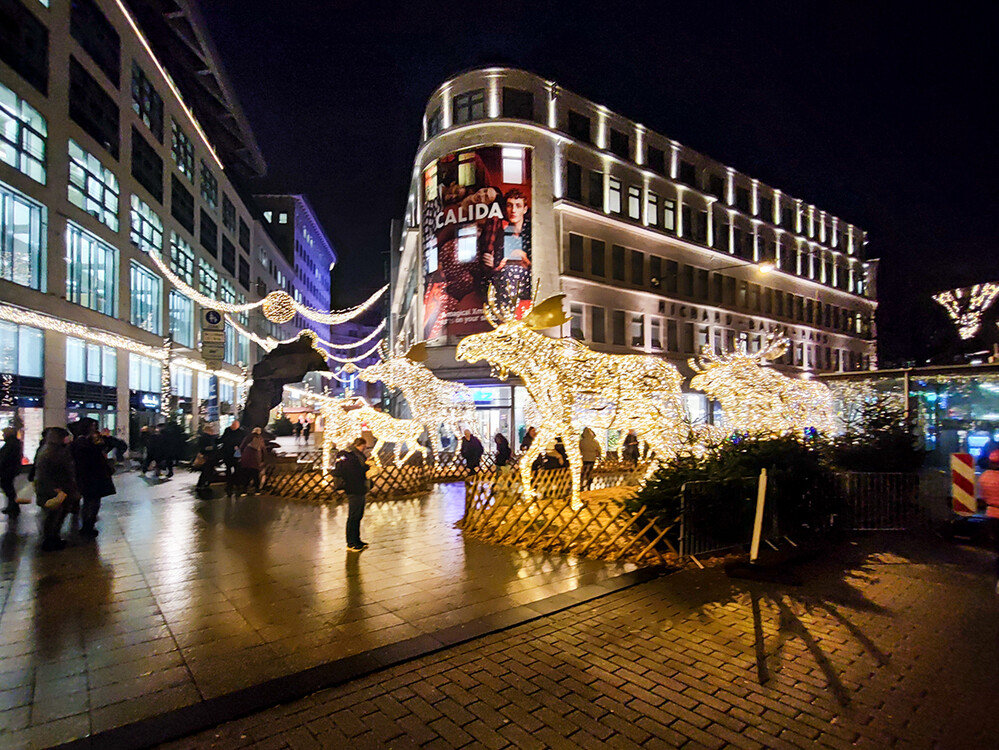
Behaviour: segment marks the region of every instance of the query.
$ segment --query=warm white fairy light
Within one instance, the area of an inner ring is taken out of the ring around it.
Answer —
[[[990,282],[969,287],[950,290],[933,295],[934,300],[943,306],[958,329],[959,336],[965,340],[972,338],[979,330],[983,313],[992,305],[999,293],[999,283]]]
[[[833,396],[829,387],[816,381],[789,378],[767,364],[783,355],[789,343],[787,337],[771,332],[759,352],[748,354],[745,341],[739,341],[735,351],[716,355],[705,346],[699,358],[687,360],[696,374],[691,381],[691,387],[718,401],[723,408],[725,429],[741,433],[778,435],[803,433],[809,428],[828,433],[835,429]]]
[[[219,378],[227,380],[235,384],[247,385],[252,382],[243,375],[234,373],[224,370],[211,370],[205,365],[203,361],[189,358],[175,358],[172,361],[173,364],[207,374],[218,376]]]
[[[421,363],[414,361],[403,355],[396,355],[358,371],[360,379],[370,383],[380,381],[388,388],[401,391],[408,405],[413,420],[425,426],[435,453],[439,455],[443,450],[440,434],[441,427],[448,427],[456,436],[460,436],[464,428],[471,428],[475,423],[475,403],[471,390],[463,384],[440,379]]]
[[[582,463],[578,442],[583,426],[577,420],[576,413],[581,405],[587,410],[599,410],[607,414],[607,428],[633,429],[661,459],[670,457],[680,450],[685,440],[685,421],[681,390],[682,377],[674,366],[656,357],[641,355],[613,355],[599,353],[572,339],[552,339],[539,331],[564,324],[568,319],[562,310],[563,295],[557,295],[538,304],[520,320],[516,320],[511,310],[497,310],[495,290],[490,286],[489,300],[483,311],[495,330],[466,337],[458,344],[455,358],[465,362],[488,361],[502,378],[510,371],[520,377],[541,415],[535,439],[519,465],[524,492],[532,496],[531,464],[543,447],[558,436],[563,439],[572,471],[572,501],[578,501]]]
[[[248,311],[264,305],[264,300],[237,305],[228,303],[224,303],[200,293],[173,272],[159,253],[151,249],[148,254],[153,262],[170,283],[195,302],[204,307],[222,312],[235,313]]]

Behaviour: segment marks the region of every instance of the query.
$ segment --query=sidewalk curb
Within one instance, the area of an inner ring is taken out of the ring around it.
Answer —
[[[255,685],[55,746],[65,750],[79,750],[95,748],[111,748],[118,750],[145,748],[184,737],[241,717],[258,712],[420,657],[426,656],[481,637],[515,627],[660,577],[671,569],[658,566],[629,572],[525,605],[518,606],[428,634],[418,636],[269,680]]]

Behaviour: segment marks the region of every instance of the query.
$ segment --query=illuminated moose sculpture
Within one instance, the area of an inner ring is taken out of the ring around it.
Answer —
[[[413,421],[425,427],[436,455],[440,455],[443,450],[440,435],[441,426],[449,428],[459,438],[464,428],[474,430],[475,405],[471,390],[461,383],[445,381],[435,376],[422,362],[426,357],[426,344],[420,343],[410,348],[406,355],[391,356],[358,372],[360,379],[369,382],[381,381],[386,387],[401,391],[408,405]]]
[[[501,378],[512,372],[522,379],[541,416],[537,435],[519,465],[525,494],[532,496],[531,465],[542,448],[557,436],[563,437],[572,473],[572,500],[579,498],[582,462],[578,442],[583,425],[578,418],[580,410],[607,414],[604,426],[622,429],[633,428],[661,459],[673,455],[682,446],[685,420],[681,396],[682,378],[675,367],[658,358],[640,355],[612,355],[597,353],[575,340],[552,338],[538,332],[565,323],[568,319],[562,309],[563,295],[559,294],[535,305],[521,320],[496,307],[495,292],[491,286],[484,312],[494,330],[465,337],[458,345],[455,356],[459,361],[474,362],[486,359]]]
[[[393,443],[395,447],[395,465],[403,464],[418,450],[427,459],[427,449],[417,442],[423,431],[423,425],[413,420],[398,419],[376,410],[361,399],[326,399],[322,407],[324,430],[323,467],[331,466],[333,444],[346,446],[366,429],[374,435],[376,441],[372,451],[372,456],[376,464],[381,466],[380,453],[386,443]],[[402,457],[402,443],[407,445],[408,452]]]
[[[808,428],[830,433],[834,428],[834,403],[832,391],[822,383],[791,378],[766,365],[786,353],[789,342],[783,335],[774,332],[769,334],[761,350],[749,355],[745,342],[739,341],[735,351],[716,355],[705,346],[699,358],[687,360],[696,374],[691,381],[691,386],[719,402],[724,412],[726,429],[738,432],[776,434],[802,433]]]

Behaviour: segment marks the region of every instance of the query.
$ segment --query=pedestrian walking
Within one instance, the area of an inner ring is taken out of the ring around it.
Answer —
[[[17,500],[15,486],[15,479],[21,471],[23,462],[23,444],[14,428],[8,427],[3,430],[3,444],[0,448],[0,487],[7,501],[2,512],[12,518],[17,518],[21,512]]]
[[[366,496],[369,486],[367,457],[365,453],[367,442],[362,436],[354,440],[350,449],[339,453],[331,473],[341,481],[343,490],[348,498],[348,515],[346,523],[346,537],[347,549],[352,552],[358,552],[370,546],[360,538],[360,524],[364,514]]]
[[[634,429],[630,429],[623,441],[622,458],[626,462],[637,464],[639,459],[639,442]]]
[[[496,457],[495,459],[497,468],[504,467],[511,463],[512,453],[509,441],[502,433],[496,433],[494,440],[496,447]]]
[[[226,492],[228,496],[233,494],[239,468],[240,448],[247,435],[246,430],[242,428],[239,420],[234,420],[224,431],[220,439],[220,454],[225,466],[226,482]]]
[[[246,436],[240,447],[240,478],[238,483],[244,493],[249,491],[249,485],[253,483],[255,492],[259,492],[261,488],[260,474],[264,463],[264,453],[266,446],[261,427],[254,427],[250,434]]]
[[[536,436],[536,430],[533,426],[529,426],[526,431],[520,445],[520,452],[526,452],[530,448]]]
[[[218,438],[215,434],[215,425],[207,422],[200,431],[197,443],[197,454],[192,465],[200,470],[199,478],[196,484],[196,489],[202,490],[207,489],[216,477],[215,469],[219,461]]]
[[[472,474],[478,470],[484,449],[478,438],[472,434],[470,430],[466,429],[464,435],[461,445],[460,451],[468,469]]]
[[[82,497],[80,536],[93,538],[98,535],[96,523],[103,497],[115,494],[116,489],[112,479],[112,468],[104,441],[99,432],[97,421],[91,418],[84,418],[79,422],[81,434],[72,442],[71,451],[75,467],[77,487]]]
[[[995,591],[999,595],[999,450],[994,450],[989,455],[989,468],[980,475],[979,482],[982,496],[986,503],[986,521],[992,545],[996,555],[995,571],[996,575]]]
[[[579,447],[582,460],[582,466],[581,479],[582,489],[587,490],[591,488],[593,471],[596,462],[600,459],[601,453],[600,445],[596,438],[595,434],[591,428],[585,426],[580,439]]]
[[[312,424],[310,421],[306,421],[303,427],[303,436],[304,442],[307,446],[309,444],[309,440],[312,429]]]
[[[301,420],[299,420],[294,423],[293,428],[293,432],[295,439],[296,443],[302,442],[303,425]]]
[[[162,430],[162,426],[157,426],[151,430],[147,431],[145,441],[140,437],[140,444],[145,443],[145,453],[142,465],[142,471],[143,477],[149,470],[151,465],[155,464],[156,468],[156,478],[158,479],[165,463],[166,447],[166,442]]]
[[[42,550],[51,551],[63,549],[67,544],[61,537],[61,528],[66,514],[80,498],[76,483],[75,468],[69,444],[73,438],[68,431],[61,427],[50,427],[43,432],[43,445],[35,457],[35,474],[34,479],[36,502],[43,510],[43,535]]]

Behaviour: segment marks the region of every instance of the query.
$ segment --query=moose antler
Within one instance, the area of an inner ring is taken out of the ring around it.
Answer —
[[[531,310],[524,316],[523,321],[528,327],[534,330],[541,330],[562,325],[570,320],[570,316],[566,315],[563,309],[563,301],[567,295],[560,293],[547,298],[538,304],[532,306]]]

